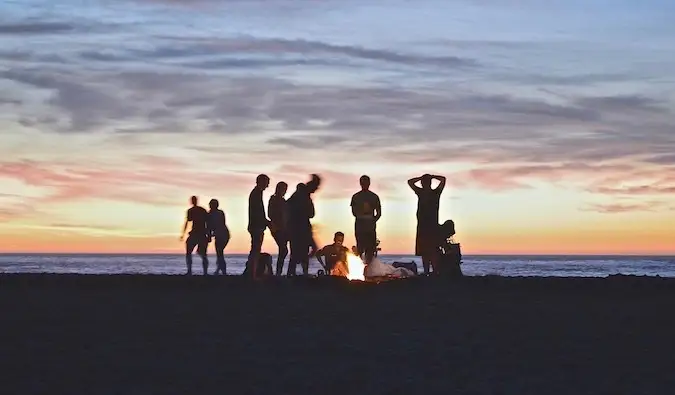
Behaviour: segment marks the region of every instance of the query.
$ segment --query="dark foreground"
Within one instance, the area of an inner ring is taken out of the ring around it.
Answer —
[[[133,394],[252,394],[433,394],[666,394],[675,389],[675,279],[616,277],[605,279],[505,278],[466,278],[456,281],[423,278],[379,284],[350,283],[339,280],[286,280],[253,284],[237,277],[219,278],[148,276],[0,275],[0,310],[2,314],[0,364],[2,393]]]

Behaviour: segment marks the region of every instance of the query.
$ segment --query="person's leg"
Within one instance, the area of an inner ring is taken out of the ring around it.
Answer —
[[[364,240],[362,232],[356,230],[355,233],[356,247],[359,257],[362,257],[365,251]]]
[[[299,248],[299,241],[296,235],[293,235],[290,239],[289,243],[290,245],[290,254],[289,263],[287,271],[287,276],[296,276],[296,271],[298,260],[299,252],[298,254]]]
[[[282,231],[278,231],[273,234],[273,237],[278,247],[278,254],[276,266],[276,273],[275,271],[276,276],[281,276],[283,270],[284,262],[287,256],[289,251],[287,246],[288,242],[286,234]]]
[[[198,243],[197,251],[200,256],[202,261],[203,271],[203,275],[208,275],[208,268],[209,264],[207,256],[208,241],[208,237],[203,237]]]
[[[215,244],[217,259],[216,263],[217,267],[215,274],[222,273],[224,276],[226,273],[226,265],[224,257],[224,249],[226,244],[222,237],[215,237]]]
[[[368,264],[371,263],[374,257],[374,253],[376,248],[376,235],[375,231],[369,231],[367,232],[363,232],[361,236],[365,256],[364,259],[364,263]]]
[[[187,240],[186,241],[186,255],[187,275],[192,275],[192,254],[194,250],[197,245],[197,241],[196,241],[194,236],[188,236]]]
[[[430,274],[430,266],[431,260],[427,254],[423,255],[422,256],[422,261],[424,273],[426,275]]]
[[[249,255],[248,260],[250,267],[251,273],[251,277],[256,280],[257,276],[257,270],[258,262],[262,246],[263,240],[264,232],[256,231],[258,232],[251,233],[251,250]]]

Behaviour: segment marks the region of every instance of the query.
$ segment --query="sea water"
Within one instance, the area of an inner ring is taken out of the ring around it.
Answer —
[[[675,277],[675,256],[527,256],[465,255],[463,259],[462,269],[465,275],[476,276],[491,275],[514,276],[603,277],[616,274]],[[0,273],[70,273],[93,274],[184,274],[186,270],[185,257],[179,254],[0,254]],[[242,274],[246,259],[246,255],[226,255],[228,274]],[[419,257],[404,255],[381,255],[380,259],[385,263],[415,261],[421,274],[422,269]],[[193,258],[193,273],[202,274],[201,260],[196,254]],[[313,258],[310,265],[310,273],[315,274],[322,266]],[[210,257],[209,274],[216,270],[215,257]]]

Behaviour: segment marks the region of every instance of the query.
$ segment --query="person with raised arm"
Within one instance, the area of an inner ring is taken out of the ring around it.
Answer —
[[[429,274],[430,270],[430,266],[434,265],[437,259],[438,251],[436,237],[439,226],[439,218],[440,196],[446,184],[446,178],[442,176],[436,175],[425,174],[419,177],[412,178],[408,180],[408,184],[418,197],[417,214],[417,224],[415,250],[415,255],[421,256],[425,274]],[[439,181],[439,185],[434,189],[431,184],[434,179]]]
[[[186,217],[179,241],[185,240],[185,234],[189,221],[192,225],[186,241],[186,255],[187,275],[192,275],[192,254],[195,248],[197,248],[197,252],[200,256],[202,260],[203,274],[207,275],[208,266],[207,251],[208,245],[210,241],[208,225],[208,213],[204,208],[198,205],[198,197],[192,196],[190,200],[192,206],[187,210]]]

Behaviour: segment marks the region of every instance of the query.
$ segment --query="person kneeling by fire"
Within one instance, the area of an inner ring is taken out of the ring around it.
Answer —
[[[327,245],[315,253],[315,257],[324,268],[328,275],[347,276],[347,269],[346,265],[347,261],[347,254],[349,253],[349,249],[343,245],[344,241],[344,233],[340,232],[336,232],[334,235],[333,244]],[[325,263],[323,259],[323,258],[325,258]]]

